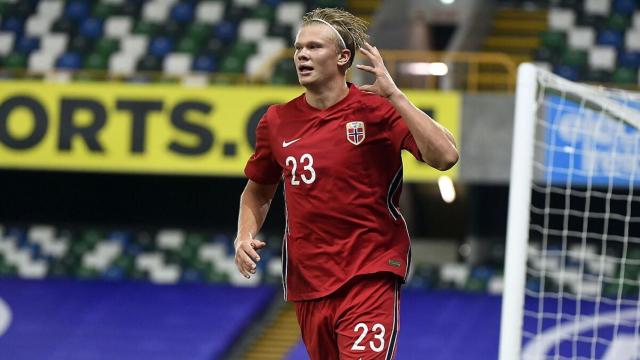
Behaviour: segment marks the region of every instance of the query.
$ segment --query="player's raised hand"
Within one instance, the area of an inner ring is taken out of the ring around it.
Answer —
[[[395,93],[400,91],[394,82],[387,69],[384,63],[381,55],[377,48],[365,42],[364,46],[360,48],[360,52],[368,58],[371,64],[372,65],[357,65],[358,69],[374,74],[376,78],[375,83],[368,85],[363,85],[358,88],[361,90],[367,92],[375,93],[386,98],[390,97]]]
[[[256,270],[256,265],[260,258],[256,250],[266,247],[266,243],[256,239],[250,238],[236,238],[235,242],[235,262],[238,269],[241,274],[248,279],[250,278],[251,274],[255,274]]]

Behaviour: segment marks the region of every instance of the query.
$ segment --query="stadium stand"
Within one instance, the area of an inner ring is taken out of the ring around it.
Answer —
[[[0,8],[0,63],[4,69],[3,77],[38,76],[54,70],[71,71],[80,78],[88,74],[79,70],[87,70],[97,78],[132,77],[140,73],[152,73],[157,77],[181,77],[196,73],[222,73],[254,76],[276,55],[291,44],[302,15],[314,6],[334,7],[346,5],[340,0],[296,1],[271,0],[267,1],[228,0],[198,1],[159,1],[151,0],[117,1],[107,0],[93,1],[31,0],[14,3],[4,2]],[[273,83],[290,82],[290,66],[278,66]]]
[[[535,51],[534,58],[540,64],[551,69],[557,74],[571,80],[601,83],[614,83],[630,86],[639,84],[640,58],[640,4],[631,0],[597,1],[566,1],[557,1],[548,11],[548,29],[540,34],[541,46]]]

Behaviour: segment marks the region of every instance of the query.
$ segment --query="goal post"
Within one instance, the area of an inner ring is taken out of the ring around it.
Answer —
[[[576,359],[631,360],[640,357],[640,93],[613,89],[572,82],[529,64],[519,65],[516,95],[509,197],[508,218],[499,354],[500,360],[553,360]]]
[[[514,125],[510,179],[507,238],[504,277],[504,286],[501,319],[500,344],[499,352],[500,360],[513,360],[519,357],[521,345],[521,332],[523,316],[523,307],[526,272],[526,256],[529,222],[530,187],[532,182],[533,168],[535,118],[536,108],[535,104],[537,85],[536,67],[529,63],[524,63],[519,66],[516,90],[515,117]]]

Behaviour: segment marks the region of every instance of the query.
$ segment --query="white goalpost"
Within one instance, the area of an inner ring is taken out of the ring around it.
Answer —
[[[585,359],[626,360],[640,359],[640,93],[618,90],[571,82],[530,64],[521,64],[518,71],[509,199],[508,222],[499,354],[500,360]]]

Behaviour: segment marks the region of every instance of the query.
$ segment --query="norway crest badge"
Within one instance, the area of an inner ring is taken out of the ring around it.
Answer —
[[[360,121],[354,121],[346,124],[346,134],[348,141],[355,145],[359,145],[365,138],[365,129],[364,122]]]

